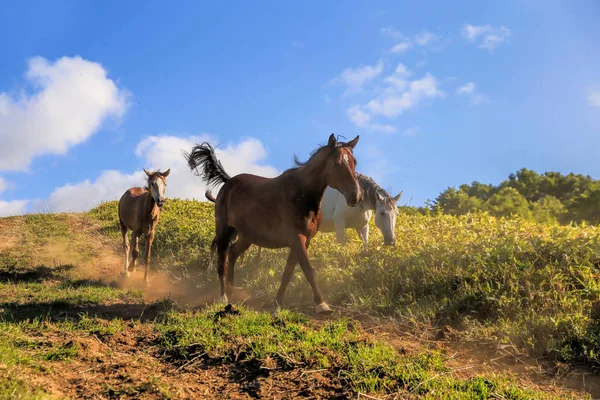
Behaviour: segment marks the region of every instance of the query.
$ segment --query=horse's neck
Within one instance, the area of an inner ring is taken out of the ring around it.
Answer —
[[[315,161],[301,168],[296,171],[301,183],[303,193],[311,210],[317,212],[320,208],[321,203],[327,184],[327,183],[323,174],[323,166],[324,162],[319,162],[316,159]]]
[[[156,204],[156,203],[149,189],[145,197],[144,206],[144,215],[147,216],[151,216],[153,219],[160,211],[160,210]]]

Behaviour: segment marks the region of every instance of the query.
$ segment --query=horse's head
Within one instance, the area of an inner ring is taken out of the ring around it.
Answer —
[[[395,227],[398,213],[397,202],[403,193],[401,191],[396,197],[384,197],[378,192],[376,193],[375,216],[375,223],[377,227],[383,234],[385,244],[395,246],[396,242],[395,235]]]
[[[148,178],[147,186],[150,193],[152,197],[158,206],[158,207],[162,207],[165,201],[166,178],[170,173],[170,169],[164,172],[157,171],[155,172],[150,172],[145,169],[144,170]]]
[[[338,143],[334,135],[331,134],[328,142],[329,152],[326,165],[323,172],[327,181],[327,185],[337,190],[343,194],[349,207],[357,205],[361,200],[363,196],[363,192],[357,179],[355,169],[357,162],[353,154],[353,149],[359,140],[359,136],[347,143]]]

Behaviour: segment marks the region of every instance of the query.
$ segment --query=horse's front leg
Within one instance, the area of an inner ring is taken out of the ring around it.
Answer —
[[[123,276],[128,276],[129,249],[130,251],[127,235],[127,228],[122,225],[121,226],[121,230],[123,238],[124,261],[124,269],[122,273]]]
[[[368,245],[369,231],[369,225],[367,222],[367,224],[360,228],[356,228],[356,231],[363,243],[363,249],[366,250]]]
[[[336,235],[336,238],[338,243],[343,246],[345,243],[345,223],[344,216],[342,215],[337,215],[335,216],[334,217],[334,227]]]
[[[154,232],[152,229],[145,237],[147,245],[146,249],[145,260],[145,266],[144,281],[146,285],[148,282],[148,274],[151,256],[151,248],[154,238]]]
[[[226,295],[230,298],[232,298],[232,288],[234,284],[234,270],[235,264],[239,256],[243,253],[250,247],[251,243],[238,236],[239,238],[234,244],[229,247],[228,264],[226,286]]]
[[[323,300],[316,281],[316,275],[309,261],[307,252],[306,241],[306,237],[300,234],[297,242],[291,250],[297,253],[298,260],[306,278],[312,288],[314,301],[316,305],[316,312],[319,314],[328,314],[332,312],[329,306]]]

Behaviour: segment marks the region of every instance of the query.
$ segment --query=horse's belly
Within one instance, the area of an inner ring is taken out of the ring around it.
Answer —
[[[322,219],[319,229],[319,231],[324,232],[333,232],[335,229],[334,221],[330,219]]]
[[[349,212],[346,217],[346,227],[351,228],[360,228],[367,224],[371,217],[371,211],[356,210],[352,210],[352,212]]]
[[[289,244],[287,240],[287,236],[277,227],[254,226],[234,225],[233,227],[236,231],[239,237],[243,238],[256,246],[268,248],[278,248],[289,247]]]

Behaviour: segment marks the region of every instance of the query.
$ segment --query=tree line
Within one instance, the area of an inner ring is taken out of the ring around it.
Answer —
[[[570,173],[566,175],[556,172],[547,172],[539,174],[532,170],[523,168],[498,185],[483,184],[476,181],[470,184],[463,184],[458,189],[451,187],[444,191],[432,202],[428,201],[427,206],[418,210],[422,212],[441,212],[454,215],[462,215],[470,212],[485,211],[497,217],[518,216],[543,223],[553,223],[568,224],[573,222],[580,223],[596,224],[600,223],[600,180],[595,180],[588,176]]]

